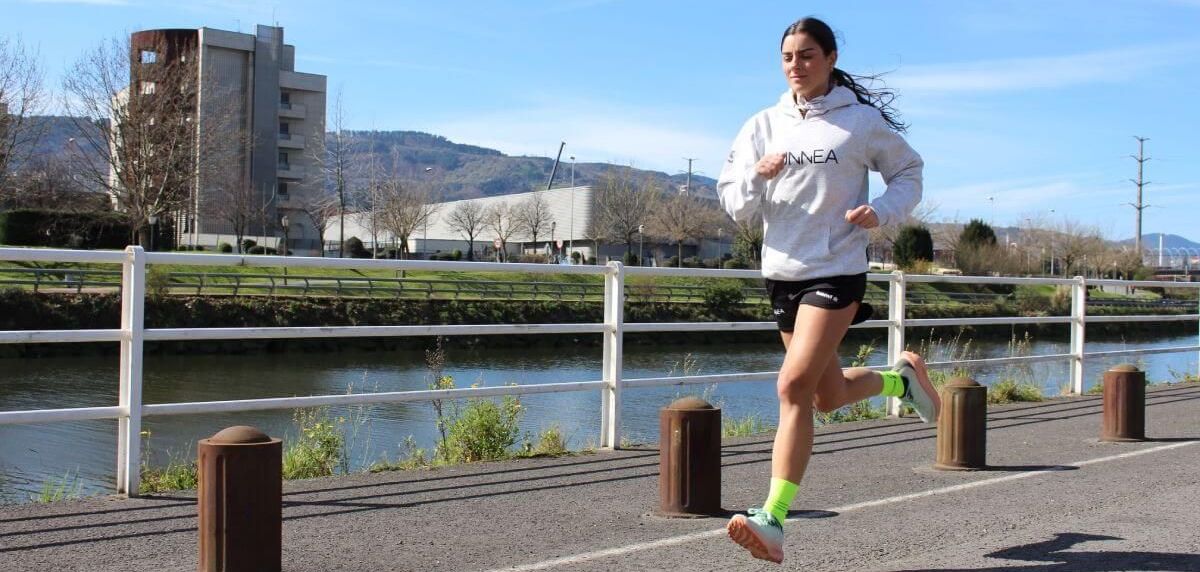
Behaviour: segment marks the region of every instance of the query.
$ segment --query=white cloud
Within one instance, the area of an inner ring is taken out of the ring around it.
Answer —
[[[1090,84],[1127,83],[1163,68],[1170,68],[1180,63],[1196,60],[1198,44],[1193,42],[1150,46],[1130,47],[1069,55],[989,60],[972,62],[902,67],[886,77],[888,84],[903,93],[929,93],[1002,92],[1035,89],[1050,89]]]
[[[686,170],[685,156],[696,158],[693,172],[716,178],[730,142],[689,126],[674,109],[671,113],[645,109],[625,108],[582,101],[534,103],[524,108],[477,112],[463,111],[461,120],[435,121],[418,128],[456,140],[501,150],[507,154],[522,155],[555,156],[560,141],[568,142],[563,159],[572,154],[581,162],[607,162],[663,171],[671,175]]]

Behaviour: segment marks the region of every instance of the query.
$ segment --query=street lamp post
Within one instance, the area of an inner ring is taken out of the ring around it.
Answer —
[[[287,257],[288,253],[289,231],[289,219],[287,215],[283,215],[281,218],[281,225],[284,232],[284,239],[282,247],[282,256]],[[287,275],[288,271],[286,262],[283,267],[284,281],[284,286],[288,285]]]
[[[557,264],[558,258],[557,245],[555,236],[556,226],[556,221],[551,221],[551,228],[552,238],[550,243],[552,255],[552,261]]]
[[[718,268],[720,268],[722,264],[723,254],[723,244],[722,240],[723,232],[723,228],[718,227],[717,231],[718,239]]]
[[[643,262],[644,230],[644,225],[638,225],[639,245],[638,266],[644,266]]]
[[[148,222],[150,226],[149,249],[152,253],[155,249],[155,239],[157,219],[157,215],[151,214],[148,218]]]

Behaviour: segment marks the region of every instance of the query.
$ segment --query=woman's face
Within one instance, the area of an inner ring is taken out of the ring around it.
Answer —
[[[829,79],[837,58],[837,52],[825,54],[819,45],[803,32],[786,36],[782,44],[782,68],[786,79],[793,93],[804,96],[807,100],[827,93]]]

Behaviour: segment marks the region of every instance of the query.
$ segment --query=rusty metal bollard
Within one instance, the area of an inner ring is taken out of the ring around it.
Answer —
[[[1122,364],[1113,367],[1103,374],[1103,428],[1101,441],[1116,442],[1133,442],[1145,440],[1145,372],[1138,370],[1134,365]]]
[[[199,571],[204,572],[276,572],[281,570],[282,542],[282,447],[280,439],[270,437],[255,427],[235,426],[224,429],[212,437],[198,441]]]
[[[976,470],[986,468],[986,420],[987,388],[968,378],[956,378],[949,381],[940,391],[942,406],[938,419],[937,436],[937,458],[933,468],[940,470]]]
[[[675,401],[660,411],[660,474],[659,481],[660,503],[657,514],[670,517],[691,517],[721,514],[721,410],[696,397],[685,397]]]

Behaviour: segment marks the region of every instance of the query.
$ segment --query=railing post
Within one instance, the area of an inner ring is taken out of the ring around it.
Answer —
[[[905,348],[905,317],[906,285],[904,273],[898,270],[892,273],[889,284],[888,312],[889,316],[888,337],[888,365],[894,364],[899,360]],[[894,397],[887,397],[887,415],[894,416],[899,416],[901,411],[901,404],[899,399]]]
[[[142,394],[144,311],[146,270],[144,250],[139,246],[128,246],[126,250],[127,257],[122,266],[122,291],[120,359],[119,405],[122,411],[118,424],[118,439],[117,491],[128,496],[137,496],[140,484],[140,449]]]
[[[615,449],[620,445],[622,372],[623,364],[623,335],[624,275],[622,262],[608,262],[608,270],[605,275],[604,310],[605,331],[603,337],[602,378],[605,384],[602,390],[601,409],[601,427],[600,448]]]
[[[1075,395],[1082,394],[1082,390],[1084,374],[1084,353],[1086,309],[1086,280],[1082,277],[1076,276],[1071,287],[1072,291],[1071,332],[1070,338],[1071,360],[1070,380],[1071,384],[1071,393]]]

